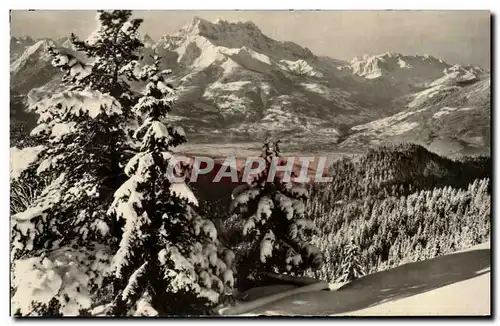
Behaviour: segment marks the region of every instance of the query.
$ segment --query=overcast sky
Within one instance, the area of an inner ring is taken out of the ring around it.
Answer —
[[[135,11],[134,16],[146,19],[140,29],[155,39],[163,35],[175,32],[184,25],[188,24],[195,15],[214,22],[218,17],[230,21],[252,21],[260,27],[263,33],[274,39],[295,42],[310,49],[317,55],[324,55],[338,59],[349,60],[355,56],[380,53],[391,51],[407,54],[429,54],[443,59],[449,63],[472,64],[490,69],[490,13],[486,11],[297,11],[293,12],[287,11]],[[96,26],[95,11],[11,11],[11,32],[12,36],[53,37],[64,37],[73,32],[82,37],[86,37]]]

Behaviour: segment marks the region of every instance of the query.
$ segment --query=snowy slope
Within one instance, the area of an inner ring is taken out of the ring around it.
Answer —
[[[389,316],[422,315],[433,316],[440,315],[490,315],[491,285],[491,273],[489,272],[480,276],[419,295],[403,299],[390,303],[386,303],[376,306],[344,314],[346,315],[355,316],[374,316],[379,315]],[[422,306],[422,302],[430,303]]]
[[[491,252],[489,243],[485,243],[466,250],[424,261],[403,265],[393,269],[369,275],[343,286],[335,291],[323,291],[304,293],[293,295],[254,310],[244,315],[310,315],[331,316],[354,315],[373,316],[396,315],[489,315],[490,311],[491,295],[490,291],[491,281],[490,264]]]
[[[486,267],[476,272],[477,276],[427,292],[417,295],[390,302],[383,303],[379,305],[347,313],[345,315],[359,316],[388,315],[396,316],[400,315],[487,315],[491,314],[491,276],[490,267]],[[464,253],[479,250],[490,251],[490,243],[485,243],[459,252]]]
[[[146,34],[142,36],[141,40],[143,43],[145,47],[150,47],[150,48],[154,46],[155,42],[148,34]]]
[[[41,61],[46,61],[50,60],[50,55],[46,52],[47,48],[51,45],[51,42],[43,40],[41,40],[28,47],[19,58],[12,63],[10,67],[10,72],[14,74],[18,73],[22,69],[29,64],[33,62],[43,60]]]

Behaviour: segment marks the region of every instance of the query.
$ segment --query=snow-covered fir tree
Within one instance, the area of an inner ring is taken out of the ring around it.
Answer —
[[[315,224],[305,217],[305,201],[308,197],[308,191],[305,184],[288,180],[283,173],[277,172],[274,177],[269,178],[273,164],[282,165],[286,162],[280,157],[279,142],[266,141],[261,155],[266,165],[262,172],[250,177],[246,185],[240,187],[233,193],[234,198],[230,208],[232,216],[226,220],[225,227],[229,234],[236,253],[238,286],[244,288],[249,280],[256,280],[267,272],[286,273],[290,274],[301,275],[309,268],[317,268],[322,264],[323,256],[321,252],[309,242],[316,229]]]
[[[127,114],[135,100],[126,81],[132,79],[133,62],[137,57],[135,52],[140,45],[136,32],[141,20],[129,20],[131,11],[114,11],[110,13],[98,11],[99,27],[90,40],[82,42],[73,37],[74,44],[90,58],[88,63],[81,62],[74,56],[57,49],[51,49],[53,64],[65,71],[63,90],[30,104],[29,108],[39,116],[38,125],[31,133],[44,147],[30,169],[20,176],[20,182],[29,182],[30,178],[39,178],[45,180],[43,187],[25,210],[12,216],[12,228],[13,290],[12,303],[13,313],[28,315],[50,314],[76,315],[87,312],[95,303],[96,291],[101,288],[110,261],[111,249],[120,230],[106,214],[115,192],[123,178],[120,163],[129,146],[126,130]]]
[[[116,10],[109,12],[99,10],[96,17],[98,25],[95,31],[84,41],[80,40],[76,35],[72,34],[71,39],[75,49],[86,54],[92,60],[92,69],[89,71],[84,64],[73,57],[61,56],[57,63],[73,73],[69,79],[78,78],[80,87],[88,87],[109,94],[118,100],[122,105],[128,109],[126,113],[131,114],[130,109],[136,102],[137,96],[130,88],[129,82],[137,80],[136,74],[139,56],[138,50],[143,47],[138,30],[143,21],[142,19],[131,19],[132,12],[128,10]]]
[[[339,282],[349,282],[366,275],[361,260],[361,256],[359,246],[352,240],[346,247],[344,253],[344,257],[341,265],[342,273]]]
[[[58,313],[75,316],[81,310],[90,308],[90,294],[93,286],[100,286],[107,259],[107,238],[111,229],[105,214],[109,203],[109,190],[105,181],[110,172],[110,158],[105,150],[107,141],[105,131],[122,112],[121,104],[109,95],[88,89],[81,91],[65,91],[33,104],[31,108],[40,115],[38,126],[32,131],[32,135],[39,137],[45,141],[46,146],[31,169],[25,172],[21,179],[29,180],[33,177],[48,180],[46,185],[32,201],[27,209],[12,216],[12,258],[14,262],[14,288],[13,307],[22,314],[35,314],[54,299],[60,307]],[[36,310],[31,301],[41,303]]]
[[[135,155],[125,167],[125,172],[129,178],[115,194],[109,213],[124,222],[124,230],[119,247],[112,261],[112,268],[115,278],[115,287],[119,292],[109,307],[108,312],[115,315],[171,315],[204,314],[217,303],[221,295],[230,294],[233,286],[232,253],[218,251],[217,229],[210,220],[203,218],[196,213],[192,206],[197,206],[197,200],[184,181],[173,180],[168,168],[169,164],[174,164],[174,154],[171,149],[186,141],[184,131],[179,127],[166,126],[163,121],[171,110],[176,95],[170,85],[166,83],[165,78],[169,71],[160,71],[160,58],[155,56],[153,65],[144,67],[140,76],[147,84],[133,111],[143,123],[136,131],[135,137],[141,141],[140,152]],[[178,170],[178,175],[189,175]]]
[[[119,103],[121,107],[121,113],[113,117],[111,121],[102,124],[102,128],[95,128],[92,132],[103,139],[98,143],[94,143],[94,147],[98,148],[105,153],[109,160],[109,168],[108,175],[103,181],[112,194],[124,181],[123,167],[135,151],[136,145],[129,135],[137,128],[137,121],[131,111],[133,106],[137,103],[138,94],[132,90],[130,84],[138,81],[137,75],[139,63],[139,50],[143,47],[138,30],[143,20],[139,19],[131,19],[132,11],[128,10],[115,10],[110,12],[98,10],[96,15],[97,27],[86,40],[82,41],[75,34],[71,34],[71,40],[75,49],[87,56],[87,62],[83,62],[67,51],[58,49],[50,49],[54,57],[53,64],[66,72],[63,80],[70,83],[72,91],[79,91],[92,90],[108,95]]]

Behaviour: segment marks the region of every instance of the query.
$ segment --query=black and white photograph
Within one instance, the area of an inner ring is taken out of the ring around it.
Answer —
[[[34,317],[237,318],[284,317],[393,317],[492,316],[492,101],[491,96],[492,12],[485,10],[10,10],[10,159],[10,214],[9,218],[10,292],[10,317]]]

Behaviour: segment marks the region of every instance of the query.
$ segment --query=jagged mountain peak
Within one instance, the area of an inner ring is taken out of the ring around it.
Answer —
[[[154,47],[155,43],[156,43],[154,39],[149,35],[147,33],[142,36],[141,35],[141,40],[145,47],[151,48]]]
[[[244,31],[256,35],[262,34],[262,32],[256,24],[250,21],[236,21],[232,22],[219,18],[212,22],[202,18],[195,16],[190,23],[186,25],[181,28],[181,32],[194,34],[198,34],[206,37],[215,36],[218,34],[227,34]]]
[[[448,85],[456,85],[471,84],[483,79],[491,77],[488,72],[482,68],[476,66],[462,65],[456,64],[452,66],[443,69],[443,76],[433,81],[429,86]]]
[[[444,69],[443,71],[446,75],[447,74],[455,72],[471,72],[479,74],[486,74],[489,72],[488,71],[480,67],[469,65],[465,65],[455,64],[452,66]]]
[[[244,22],[240,21],[231,22],[220,18],[212,22],[195,16],[190,23],[184,26],[176,33],[172,36],[187,39],[191,39],[201,37],[208,39],[209,41],[218,45],[221,43],[227,43],[233,45],[232,47],[241,47],[246,44],[250,47],[264,43],[274,41],[264,35],[257,25],[249,21]]]
[[[428,61],[432,61],[437,62],[444,63],[444,61],[434,56],[428,54],[420,55],[418,54],[414,55],[410,55],[399,52],[391,51],[377,54],[365,54],[361,56],[354,57],[350,62],[369,61],[377,60],[384,61],[382,60],[399,59],[415,60]]]
[[[18,37],[14,36],[11,36],[11,43],[14,42],[18,44],[22,44],[20,43],[27,44],[31,44],[35,42],[33,38],[29,36],[22,36]]]
[[[390,51],[384,53],[372,55],[366,54],[362,56],[353,58],[350,62],[351,65],[367,65],[390,64],[396,64],[400,66],[400,68],[411,68],[411,63],[421,64],[423,63],[427,64],[432,63],[449,67],[450,65],[446,63],[442,60],[435,57],[427,54],[423,55],[407,55],[402,53]]]
[[[239,49],[246,48],[275,59],[278,61],[282,59],[293,60],[311,58],[315,58],[314,54],[308,49],[300,46],[292,42],[274,40],[265,35],[255,23],[247,21],[245,22],[240,21],[232,22],[220,19],[213,22],[208,21],[199,17],[194,17],[192,21],[173,34],[163,36],[155,46],[177,52],[180,56],[184,56],[188,47],[201,53],[207,51],[209,51],[203,55],[208,58],[214,57],[215,53],[221,52],[218,49]]]
[[[47,51],[48,48],[55,45],[55,42],[53,41],[43,39],[38,41],[34,44],[26,48],[22,55],[13,62],[10,67],[10,71],[14,73],[20,70],[32,60],[36,60],[40,59],[45,61],[49,59],[49,55]]]
[[[365,55],[361,57],[356,57],[351,60],[347,68],[351,69],[353,74],[369,79],[387,78],[393,81],[407,83],[411,85],[428,82],[439,77],[443,74],[443,70],[452,66],[442,60],[430,55],[407,55],[400,53],[391,51],[380,54],[372,55]]]
[[[10,67],[11,83],[11,91],[22,94],[26,94],[31,89],[42,86],[50,82],[58,72],[58,69],[52,66],[51,62],[52,58],[48,50],[51,47],[58,47],[57,43],[49,39],[41,39],[36,41],[36,43],[25,48],[21,55],[11,63]]]
[[[58,38],[55,40],[58,44],[62,44],[66,42],[71,40],[70,37],[65,36],[63,37]]]
[[[380,54],[372,55],[365,55],[361,57],[356,57],[349,62],[348,68],[351,68],[352,73],[368,79],[372,79],[385,78],[399,82],[404,82],[416,86],[432,85],[443,82],[446,78],[446,83],[453,82],[473,81],[480,79],[489,73],[480,67],[456,64],[452,65],[439,58],[428,54],[420,55],[408,55],[392,51]]]

